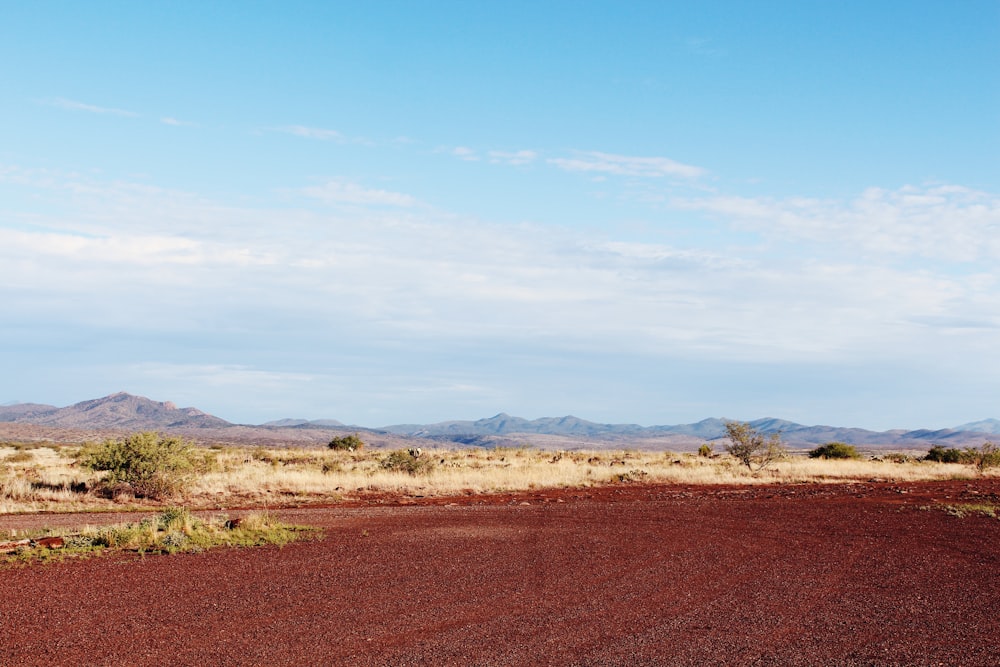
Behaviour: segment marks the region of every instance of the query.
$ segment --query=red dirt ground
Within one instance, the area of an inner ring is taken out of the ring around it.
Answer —
[[[1000,480],[923,483],[741,487],[626,486],[488,497],[422,500],[413,506],[388,503],[281,511],[284,519],[324,527],[325,538],[284,547],[145,557],[122,555],[0,570],[0,664],[5,665],[243,665],[1000,665],[999,521],[979,515],[961,518],[921,507],[941,502],[1000,502]],[[37,518],[0,516],[0,528],[35,525]]]

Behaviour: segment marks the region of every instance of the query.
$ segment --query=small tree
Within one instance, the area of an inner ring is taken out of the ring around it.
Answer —
[[[932,446],[923,460],[944,463],[963,463],[963,452],[956,448],[946,448],[940,445]]]
[[[356,433],[345,436],[334,437],[328,444],[328,448],[332,450],[345,451],[353,452],[362,449],[365,444]]]
[[[195,459],[192,445],[179,438],[163,436],[155,432],[140,432],[118,440],[109,439],[100,444],[86,447],[79,453],[78,462],[83,466],[96,471],[108,471],[104,481],[108,485],[127,484],[135,496],[156,499],[163,499],[179,493],[184,490],[190,480],[189,473],[195,468]]]
[[[973,463],[979,472],[983,472],[989,468],[1000,466],[1000,451],[994,443],[990,442],[985,442],[980,448],[973,450]]]
[[[837,459],[859,459],[861,456],[854,446],[841,442],[830,442],[811,450],[808,454],[810,458]]]
[[[769,436],[757,431],[749,423],[730,421],[726,421],[725,426],[730,444],[725,446],[726,451],[753,471],[755,465],[757,471],[761,471],[774,461],[783,457],[785,452],[779,433],[773,433]]]

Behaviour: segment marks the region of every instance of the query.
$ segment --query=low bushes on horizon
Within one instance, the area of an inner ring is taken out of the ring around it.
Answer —
[[[923,460],[942,463],[950,463],[971,464],[981,471],[991,468],[1000,466],[1000,451],[993,442],[986,442],[980,448],[969,447],[963,450],[955,448],[946,448],[940,445],[932,446]]]
[[[841,442],[830,442],[809,451],[808,456],[811,458],[834,459],[844,460],[855,459],[860,459],[861,455],[854,446]]]

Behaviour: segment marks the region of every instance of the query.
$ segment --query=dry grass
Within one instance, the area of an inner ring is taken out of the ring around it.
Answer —
[[[940,479],[973,478],[980,474],[970,465],[910,461],[842,460],[809,459],[803,455],[791,455],[759,473],[753,473],[729,456],[705,457],[667,452],[558,452],[530,449],[499,449],[429,450],[420,455],[421,470],[415,474],[383,467],[387,451],[338,452],[325,449],[282,449],[217,447],[201,449],[201,470],[182,499],[185,505],[198,509],[250,505],[266,506],[335,501],[370,493],[428,496],[442,496],[641,482],[688,484],[745,484],[812,483],[876,479],[901,482]],[[121,509],[122,505],[137,506],[141,503],[126,493],[110,498],[100,490],[101,474],[85,470],[73,463],[78,447],[40,448],[27,452],[6,445],[0,448],[0,513]],[[141,505],[157,506],[147,500]]]
[[[267,512],[253,512],[239,519],[231,519],[227,516],[197,517],[186,508],[173,507],[167,509],[158,516],[147,517],[138,522],[124,523],[96,527],[86,526],[78,530],[51,529],[23,532],[17,535],[0,533],[0,563],[31,562],[77,556],[85,556],[110,550],[125,550],[143,553],[173,553],[185,551],[195,552],[218,547],[245,547],[271,545],[282,546],[316,530],[309,528],[284,524]],[[45,543],[44,538],[57,539],[58,543]]]

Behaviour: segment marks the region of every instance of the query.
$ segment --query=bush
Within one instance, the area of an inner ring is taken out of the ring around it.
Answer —
[[[964,450],[960,450],[956,448],[945,448],[937,444],[931,448],[922,460],[946,463],[958,463],[974,465],[980,472],[992,467],[1000,466],[1000,451],[993,442],[986,442],[979,448],[969,447]]]
[[[328,444],[328,448],[332,450],[347,451],[351,452],[361,450],[365,444],[356,433],[351,435],[335,437]]]
[[[970,450],[973,458],[973,463],[980,472],[982,472],[989,468],[1000,466],[1000,450],[991,442],[986,442],[977,450]]]
[[[810,458],[837,459],[860,459],[861,456],[854,446],[841,442],[831,442],[811,450],[808,454]]]
[[[965,453],[958,449],[954,448],[945,448],[939,445],[934,445],[928,452],[923,460],[942,463],[961,463],[965,462]]]
[[[406,472],[413,475],[420,473],[429,472],[433,467],[433,462],[428,458],[423,457],[420,449],[412,449],[410,450],[396,450],[389,453],[380,463],[381,467],[386,470]]]
[[[699,457],[710,458],[712,455],[713,449],[711,445],[707,443],[703,443],[699,448],[697,452]]]
[[[79,453],[78,462],[89,469],[108,472],[103,483],[110,488],[125,484],[135,496],[153,499],[162,499],[181,493],[190,481],[190,473],[194,470],[195,458],[192,445],[176,437],[166,437],[154,432],[134,433],[120,440],[106,440],[98,445],[87,446]]]
[[[779,433],[772,433],[769,437],[759,432],[748,423],[727,421],[725,427],[730,443],[725,446],[726,451],[752,470],[755,464],[758,472],[762,470],[774,461],[783,457],[785,452]]]

